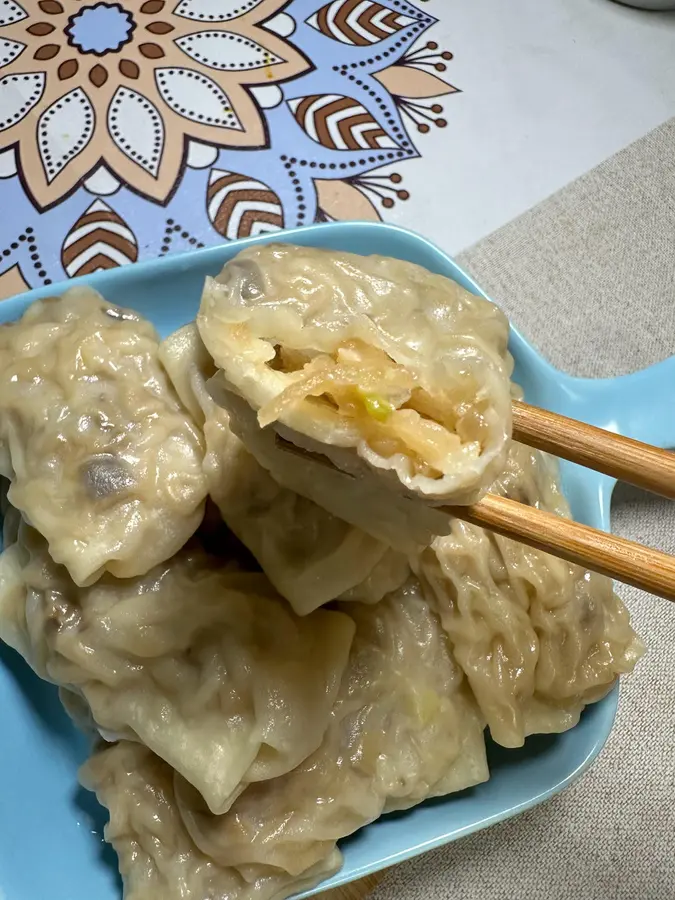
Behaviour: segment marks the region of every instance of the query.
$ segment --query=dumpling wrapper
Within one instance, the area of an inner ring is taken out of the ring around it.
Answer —
[[[511,404],[509,378],[513,364],[507,350],[508,321],[493,304],[462,289],[457,283],[407,262],[376,256],[367,257],[289,245],[260,245],[243,250],[215,279],[207,278],[197,322],[202,339],[221,372],[216,378],[222,389],[236,392],[251,406],[261,427],[270,426],[281,438],[304,449],[326,455],[341,471],[372,483],[371,489],[432,502],[473,503],[502,469],[510,433]]]
[[[319,457],[312,458],[296,451],[290,442],[280,447],[277,433],[272,427],[260,428],[255,412],[242,397],[225,389],[214,378],[208,384],[209,390],[228,413],[230,427],[259,465],[268,471],[275,482],[302,496],[329,512],[339,520],[347,522],[370,535],[383,545],[388,545],[393,553],[414,557],[438,535],[450,531],[451,518],[442,511],[391,491],[383,490],[376,480],[348,475]]]
[[[90,288],[70,288],[62,297],[36,301],[17,322],[0,327],[0,473],[10,479],[9,500],[48,541],[52,558],[67,567],[76,584],[91,584],[106,571],[123,578],[140,575],[175,554],[196,530],[203,516],[206,483],[202,468],[203,448],[200,433],[184,411],[158,360],[158,338],[151,324],[136,313],[112,305]]]
[[[204,554],[199,548],[189,548],[141,578],[119,581],[107,575],[88,589],[75,587],[64,569],[51,562],[43,538],[23,524],[17,541],[0,555],[0,638],[20,652],[40,676],[84,697],[99,731],[107,738],[123,737],[143,742],[191,782],[214,813],[223,813],[248,782],[276,777],[296,767],[321,744],[348,660],[354,629],[353,620],[338,612],[320,610],[301,618],[295,615],[262,574],[246,573]]]
[[[442,796],[480,783],[488,779],[483,732],[484,723],[461,672],[450,653],[441,625],[422,595],[418,583],[413,578],[404,587],[373,606],[354,604],[341,606],[357,623],[349,666],[334,710],[333,721],[320,748],[301,765],[281,778],[247,787],[224,816],[214,816],[204,809],[194,791],[177,775],[176,794],[185,823],[198,848],[223,866],[275,866],[295,877],[309,871],[335,851],[336,842],[388,811],[406,809],[430,797]]]
[[[123,741],[113,746],[96,752],[80,771],[80,780],[84,787],[95,792],[100,803],[109,810],[110,818],[104,829],[105,839],[112,844],[117,854],[124,887],[124,900],[279,900],[314,886],[337,871],[340,865],[340,855],[336,850],[297,879],[280,870],[264,866],[223,867],[202,853],[193,843],[180,816],[174,794],[172,768],[141,744]]]
[[[610,580],[542,552],[455,519],[451,534],[437,538],[416,564],[428,596],[433,597],[456,658],[465,673],[495,741],[507,747],[520,747],[529,734],[562,732],[576,725],[585,706],[606,696],[620,674],[631,673],[644,648],[631,626],[628,611],[613,591]],[[490,490],[569,518],[569,510],[558,484],[554,460],[514,442],[505,471]]]
[[[230,429],[228,413],[214,402],[207,389],[206,380],[214,374],[215,367],[194,325],[188,325],[167,338],[160,347],[160,358],[182,401],[203,430],[206,447],[204,466],[209,493],[226,523],[255,556],[264,571],[279,592],[288,599],[297,613],[303,615],[341,595],[364,602],[376,602],[407,580],[411,568],[406,557],[395,552],[360,529],[341,520],[298,493],[282,486],[260,465]]]

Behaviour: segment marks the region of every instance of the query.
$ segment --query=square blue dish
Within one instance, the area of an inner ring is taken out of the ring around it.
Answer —
[[[105,814],[92,795],[79,788],[75,776],[88,748],[59,705],[55,688],[40,681],[14,652],[3,646],[0,650],[0,897],[10,900],[120,900],[121,888],[114,853],[101,841]],[[343,842],[344,866],[336,876],[303,896],[350,881],[510,817],[545,800],[578,778],[598,756],[612,728],[618,699],[618,690],[586,710],[578,726],[562,735],[533,737],[519,750],[506,750],[489,742],[490,782],[448,798],[431,801],[409,812],[387,816]],[[332,223],[248,240],[99,273],[83,279],[112,302],[137,309],[153,322],[163,337],[195,317],[205,275],[215,275],[226,261],[251,242],[284,241],[363,254],[382,254],[408,260],[449,277],[478,294],[481,290],[448,256],[421,237],[392,226],[368,223]],[[675,380],[675,358],[633,375],[600,381],[573,378],[553,368],[513,329],[510,346],[516,361],[516,378],[530,402],[665,447],[675,445],[675,425],[669,388]],[[598,528],[608,529],[613,479],[563,463],[563,483],[576,518]],[[33,300],[63,291],[67,284],[31,292],[0,303],[0,323],[17,318]]]

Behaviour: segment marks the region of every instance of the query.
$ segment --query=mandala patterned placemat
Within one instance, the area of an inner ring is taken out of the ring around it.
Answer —
[[[453,55],[427,37],[436,19],[407,0],[290,0],[122,0],[116,3],[75,0],[0,0],[0,297],[101,269],[245,236],[332,219],[374,219],[408,197],[398,165],[420,155],[413,139],[447,123],[437,98],[458,92],[441,77]]]

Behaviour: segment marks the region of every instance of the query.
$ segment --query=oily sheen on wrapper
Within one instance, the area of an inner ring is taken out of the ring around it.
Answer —
[[[343,608],[357,623],[347,671],[334,708],[331,724],[319,749],[289,774],[246,789],[223,816],[212,815],[195,789],[141,747],[123,743],[95,755],[82,771],[82,780],[112,812],[106,835],[119,853],[127,900],[213,896],[218,898],[283,897],[312,885],[339,867],[340,857],[335,842],[378,817],[384,811],[404,809],[428,797],[441,796],[488,779],[482,719],[458,666],[452,659],[437,620],[421,594],[418,583],[414,580],[373,607],[350,603]],[[148,839],[160,827],[160,841]]]
[[[89,288],[72,288],[62,296],[34,302],[17,322],[0,327],[0,473],[10,480],[9,500],[48,541],[52,558],[66,566],[77,584],[90,584],[106,571],[119,577],[132,577],[146,572],[178,551],[201,523],[206,486],[202,468],[203,444],[201,435],[180,404],[158,360],[158,338],[152,325],[135,312],[114,306]]]
[[[209,493],[227,524],[256,557],[263,570],[280,593],[289,600],[296,612],[303,615],[338,597],[364,602],[376,602],[407,580],[410,569],[408,559],[358,528],[336,517],[302,495],[280,485],[231,431],[227,411],[215,403],[207,390],[206,382],[214,373],[215,367],[194,325],[188,325],[166,339],[160,347],[160,357],[182,401],[204,433],[206,448],[204,467]]]
[[[96,793],[99,802],[108,809],[111,818],[105,828],[105,838],[115,848],[124,885],[124,900],[280,900],[306,888],[311,888],[337,871],[341,862],[339,853],[335,851],[302,877],[295,878],[280,870],[264,866],[235,868],[220,866],[199,850],[189,836],[177,806],[174,793],[174,774],[170,766],[141,744],[122,741],[115,745],[98,751],[79,773],[83,785]]]
[[[507,747],[521,746],[528,734],[566,731],[577,723],[584,706],[605,696],[620,674],[631,672],[645,648],[631,626],[627,609],[613,591],[610,579],[472,525],[454,519],[450,533],[437,538],[413,563],[428,596],[433,598],[456,659],[465,673],[495,741]],[[511,446],[505,470],[490,490],[568,518],[570,512],[557,481],[557,467],[551,458],[515,442]]]
[[[142,741],[194,785],[211,811],[222,814],[249,782],[278,776],[294,768],[319,746],[329,723],[347,661],[354,630],[353,620],[338,612],[320,610],[298,618],[262,574],[241,572],[191,546],[142,577],[121,581],[106,575],[92,587],[80,588],[49,557],[44,540],[33,530],[22,524],[17,540],[0,556],[0,638],[20,652],[40,676],[82,696],[90,707],[92,718],[103,735]]]
[[[399,497],[468,504],[478,497],[503,466],[510,429],[510,375],[513,365],[507,350],[508,321],[493,304],[462,289],[458,284],[407,262],[375,256],[366,257],[287,245],[262,245],[243,250],[215,279],[207,279],[197,322],[203,340],[219,369],[223,389],[238,393],[254,410],[262,428],[269,424],[281,437],[306,449],[324,453],[341,470],[370,481],[372,490],[387,493],[392,504]]]
[[[297,877],[334,851],[335,842],[388,811],[406,809],[430,797],[442,796],[485,781],[488,777],[483,730],[484,722],[458,665],[453,659],[435,613],[423,597],[417,580],[413,578],[374,607],[350,603],[341,607],[356,622],[356,633],[345,677],[333,711],[333,719],[320,748],[292,772],[278,779],[247,788],[224,817],[210,816],[193,790],[176,778],[176,793],[185,823],[198,848],[223,865],[273,865]]]

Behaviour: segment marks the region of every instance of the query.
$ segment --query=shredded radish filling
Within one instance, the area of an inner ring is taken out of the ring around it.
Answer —
[[[400,453],[410,457],[414,472],[433,478],[442,477],[445,459],[461,451],[463,455],[479,455],[482,448],[481,439],[487,427],[478,409],[464,408],[447,395],[433,396],[418,385],[416,376],[381,351],[355,339],[340,345],[334,355],[319,354],[312,357],[307,353],[278,349],[274,362],[292,377],[288,386],[258,411],[258,420],[262,428],[282,418],[285,412],[314,398],[325,402],[340,416],[353,421],[366,444],[384,459]],[[300,369],[295,368],[303,359],[307,359]]]

